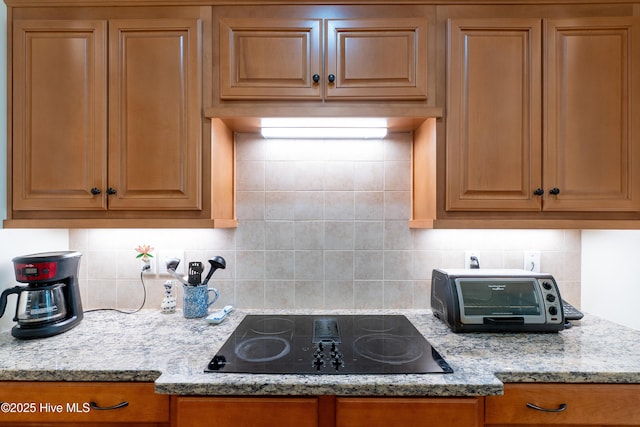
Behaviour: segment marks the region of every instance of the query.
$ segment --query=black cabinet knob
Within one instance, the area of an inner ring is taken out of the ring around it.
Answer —
[[[560,193],[560,189],[556,187],[553,188],[548,192],[553,195],[558,195]]]
[[[534,195],[540,196],[544,194],[544,190],[541,188],[537,188],[534,192],[533,191]]]
[[[108,195],[112,195],[116,194],[117,190],[111,187],[109,187],[106,192],[107,192]]]
[[[92,187],[90,191],[92,195],[96,195],[101,194],[101,190],[95,187]]]
[[[314,83],[318,83],[320,80],[320,75],[318,74],[314,74],[312,77]]]
[[[331,84],[332,83],[335,81],[335,75],[333,74],[329,74],[328,76],[328,80]]]

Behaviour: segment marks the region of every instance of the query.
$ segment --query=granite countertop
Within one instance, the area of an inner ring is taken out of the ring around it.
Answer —
[[[640,332],[588,315],[572,328],[556,334],[454,334],[427,310],[380,311],[374,313],[405,314],[454,369],[454,374],[387,375],[274,375],[203,373],[205,366],[246,314],[261,313],[275,313],[279,311],[233,311],[220,325],[210,325],[202,319],[184,319],[179,312],[167,315],[154,310],[146,310],[133,314],[122,314],[110,311],[89,312],[77,327],[61,335],[43,339],[25,341],[14,339],[9,332],[0,333],[0,381],[155,381],[157,393],[192,395],[354,395],[465,396],[497,395],[503,393],[503,382],[640,383]],[[313,314],[367,314],[373,311],[314,311]],[[307,311],[294,310],[286,314],[311,314]]]

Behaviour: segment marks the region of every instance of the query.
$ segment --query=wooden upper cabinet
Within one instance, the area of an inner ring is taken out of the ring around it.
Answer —
[[[322,62],[321,39],[321,21],[317,19],[273,19],[240,18],[220,20],[220,73],[221,99],[320,99],[322,87],[319,83]],[[317,82],[312,78],[317,75]]]
[[[191,19],[163,19],[159,20],[114,20],[109,22],[110,85],[109,90],[109,187],[117,192],[109,196],[109,210],[152,210],[201,209],[202,184],[201,97],[199,46],[199,22]]]
[[[201,19],[183,16],[174,18],[69,20],[26,19],[13,21],[12,58],[12,192],[10,220],[95,220],[169,218],[181,218],[178,210],[190,219],[203,211],[203,152],[201,37]],[[77,223],[58,223],[71,226]]]
[[[449,21],[449,62],[447,139],[446,143],[447,210],[540,210],[540,198],[532,193],[541,184],[541,21],[536,19],[464,19]]]
[[[545,81],[545,152],[543,165],[545,189],[544,211],[640,211],[640,118],[640,22],[639,17],[603,18],[591,18],[550,20],[546,22]],[[559,191],[558,196],[549,196],[549,191],[556,187]]]
[[[18,20],[13,23],[13,90],[12,198],[13,210],[58,210],[79,209],[106,210],[106,199],[92,195],[91,188],[105,188],[107,180],[106,160],[107,132],[106,21],[40,21]]]
[[[450,211],[495,211],[640,212],[640,156],[635,155],[640,148],[640,121],[633,118],[640,107],[640,30],[638,17],[600,17],[592,18],[539,20],[535,19],[454,19],[449,24],[449,61],[446,180],[446,209]]]
[[[325,91],[327,99],[338,98],[416,99],[421,100],[427,99],[427,23],[425,19],[417,18],[403,18],[399,19],[370,19],[326,20],[326,52]]]
[[[400,100],[427,100],[427,18],[395,18],[329,19],[322,16],[322,8],[317,8],[317,17],[295,18],[289,16],[280,18],[220,18],[220,98],[224,100],[252,99],[267,100],[395,99]]]

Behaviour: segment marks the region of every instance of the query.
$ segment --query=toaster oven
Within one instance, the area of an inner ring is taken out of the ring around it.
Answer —
[[[565,328],[562,300],[556,282],[552,275],[532,272],[523,270],[489,269],[434,269],[432,274],[431,307],[434,315],[445,323],[455,332],[557,332]]]

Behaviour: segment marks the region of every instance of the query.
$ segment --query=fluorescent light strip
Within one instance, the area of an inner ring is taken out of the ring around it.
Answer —
[[[264,138],[303,138],[326,139],[367,139],[374,138],[379,139],[385,137],[387,133],[387,128],[348,128],[344,127],[338,128],[277,128],[262,128],[261,133]]]
[[[385,137],[387,133],[387,123],[385,119],[375,118],[266,118],[261,120],[261,132],[264,138],[298,138],[321,139],[364,139],[373,138],[377,139]]]

